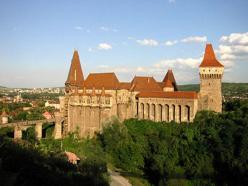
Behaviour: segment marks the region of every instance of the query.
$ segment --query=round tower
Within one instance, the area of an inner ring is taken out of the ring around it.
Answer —
[[[200,69],[199,76],[200,74],[200,84],[199,105],[199,110],[211,110],[217,112],[221,112],[222,110],[222,93],[221,89],[223,72],[224,72],[224,66],[216,59],[214,51],[211,44],[207,44],[205,50],[205,52],[203,60],[199,67]]]

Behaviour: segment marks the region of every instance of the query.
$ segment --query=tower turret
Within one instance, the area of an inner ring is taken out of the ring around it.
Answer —
[[[168,85],[168,83],[172,83],[173,88],[173,92],[174,90],[177,91],[178,90],[176,82],[174,76],[172,69],[169,69],[166,74],[163,80],[164,83]]]
[[[74,92],[75,92],[75,89],[81,87],[83,84],[84,78],[80,62],[79,55],[77,50],[74,50],[73,59],[72,57],[71,64],[69,72],[68,77],[65,83],[66,87],[66,91],[67,93],[71,91]]]
[[[199,110],[211,110],[217,112],[221,112],[222,110],[222,94],[221,90],[222,78],[224,70],[224,66],[216,59],[214,51],[211,44],[207,44],[205,50],[205,52],[203,60],[199,67],[200,67],[200,73],[199,71],[200,79],[200,84],[199,105]]]

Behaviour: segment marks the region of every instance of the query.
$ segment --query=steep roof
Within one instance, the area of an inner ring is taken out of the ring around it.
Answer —
[[[197,93],[193,91],[178,91],[174,92],[142,92],[138,94],[137,93],[137,97],[144,98],[150,98],[148,97],[155,98],[174,98],[191,99],[197,99]]]
[[[174,77],[173,71],[170,69],[169,69],[166,74],[163,80],[163,81],[165,84],[168,80],[171,81],[172,85],[174,86],[174,90],[177,91],[178,89],[176,83],[176,81]]]
[[[83,83],[84,79],[82,70],[80,62],[79,55],[77,50],[75,50],[73,56],[72,61],[71,59],[71,64],[67,80],[65,83],[65,84],[76,85],[74,86],[79,86]]]
[[[168,78],[164,84],[165,87],[168,87],[173,88],[174,87],[172,83]]]
[[[84,86],[87,88],[91,88],[95,87],[97,89],[102,89],[103,87],[108,90],[113,89],[118,89],[119,85],[119,81],[116,76],[115,73],[90,73],[84,83]]]
[[[205,52],[203,60],[201,64],[200,63],[200,67],[225,67],[216,59],[215,54],[213,48],[211,44],[207,44],[205,50]]]
[[[161,87],[159,85],[153,77],[147,77],[135,76],[131,83],[131,89],[134,91],[162,91]]]

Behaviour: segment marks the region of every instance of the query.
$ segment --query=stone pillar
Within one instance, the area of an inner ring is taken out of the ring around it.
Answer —
[[[142,112],[143,108],[142,110],[142,104],[140,103],[138,103],[138,119],[143,119],[142,115],[143,117],[143,110]]]
[[[22,139],[22,130],[20,126],[15,126],[14,131],[14,139]]]
[[[55,123],[54,134],[54,138],[57,139],[61,139],[62,137],[62,121],[61,116],[59,112],[56,112],[55,115]]]
[[[55,122],[54,137],[56,139],[61,139],[62,137],[62,126],[61,122],[57,121]]]
[[[42,137],[42,123],[36,123],[35,127],[36,137],[37,139],[41,139]]]
[[[162,105],[162,114],[161,112],[162,116],[162,121],[166,121],[166,109],[165,105]]]
[[[154,115],[154,121],[157,122],[159,121],[159,105],[157,104],[155,104]]]

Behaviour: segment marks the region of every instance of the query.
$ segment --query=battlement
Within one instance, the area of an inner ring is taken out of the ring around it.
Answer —
[[[112,105],[112,97],[108,96],[94,95],[96,96],[88,95],[79,96],[77,95],[73,95],[75,96],[71,96],[69,100],[69,105],[74,106],[82,106],[99,107],[111,107]]]

